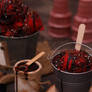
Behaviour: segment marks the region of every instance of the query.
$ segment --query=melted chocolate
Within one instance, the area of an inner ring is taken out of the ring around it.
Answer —
[[[25,76],[25,79],[28,80],[28,72],[31,72],[36,70],[40,67],[35,63],[34,63],[28,66],[27,64],[26,66],[26,62],[28,61],[25,61],[20,63],[16,66],[18,67],[15,67],[16,72],[23,71]]]
[[[26,64],[27,61],[23,62],[21,62],[21,63],[17,65],[19,66],[16,67],[18,70],[19,71],[31,72],[36,70],[40,67],[35,63],[34,63],[28,66]]]

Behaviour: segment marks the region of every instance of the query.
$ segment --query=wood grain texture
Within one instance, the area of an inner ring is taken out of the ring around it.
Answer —
[[[8,53],[7,42],[6,44],[3,40],[1,43],[0,41],[0,64],[3,65],[10,65],[10,61],[9,58]]]
[[[89,92],[92,92],[92,87],[91,85]]]
[[[45,55],[41,58],[38,60],[42,65],[43,68],[41,72],[42,74],[43,75],[53,72],[53,68],[52,67],[49,59],[47,58],[51,55],[52,51],[52,50],[49,45],[47,41],[42,41],[44,42],[39,42],[37,46],[37,53],[42,52],[40,51],[45,51]]]
[[[50,87],[47,91],[48,92],[57,92],[55,85],[54,85]]]

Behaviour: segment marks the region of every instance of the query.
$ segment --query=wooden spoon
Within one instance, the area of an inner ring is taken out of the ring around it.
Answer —
[[[30,65],[35,62],[37,62],[35,61],[42,57],[45,53],[46,52],[42,52],[40,53],[30,60],[29,59],[27,63],[25,64]]]
[[[80,24],[79,26],[77,38],[75,48],[77,51],[80,51],[82,42],[83,40],[84,35],[85,31],[85,26],[86,28],[85,24]]]

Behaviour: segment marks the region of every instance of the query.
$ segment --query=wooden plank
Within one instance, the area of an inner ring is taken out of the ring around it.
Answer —
[[[91,85],[89,92],[92,92],[92,87]]]
[[[48,92],[57,92],[56,89],[55,85],[51,86],[47,91]]]
[[[50,56],[52,52],[52,50],[49,45],[47,41],[42,41],[44,42],[38,42],[37,47],[37,51],[36,49],[37,53],[37,54],[42,51],[46,52],[45,53],[45,55],[38,60],[42,65],[43,68],[41,73],[43,74],[41,75],[45,75],[52,72],[53,71],[49,58],[48,60],[48,56]]]
[[[0,65],[10,65],[9,56],[8,55],[8,51],[7,44],[4,42],[0,42]]]

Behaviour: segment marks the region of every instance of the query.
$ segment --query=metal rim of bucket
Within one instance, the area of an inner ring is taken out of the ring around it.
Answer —
[[[0,35],[0,38],[11,39],[17,40],[20,39],[25,39],[31,37],[32,37],[40,32],[38,31],[34,33],[30,35],[29,35],[22,37],[24,36],[19,37],[9,36],[11,37]]]
[[[53,59],[54,56],[56,56],[59,53],[55,54],[55,52],[57,52],[60,48],[64,47],[65,45],[69,45],[69,44],[75,44],[76,42],[68,42],[68,43],[66,43],[58,47],[58,48],[55,49],[49,58],[50,60],[51,65],[54,67],[54,69],[56,69],[57,71],[60,71],[60,72],[66,73],[66,74],[80,75],[80,74],[87,74],[87,73],[92,72],[92,70],[86,72],[82,72],[82,73],[71,73],[71,72],[63,71],[58,69],[53,64],[51,60]],[[81,44],[83,46],[89,49],[92,51],[92,48],[84,44]],[[77,44],[80,44],[80,43],[77,43]],[[55,54],[55,55],[54,54]],[[91,55],[92,56],[92,55]]]
[[[35,63],[39,66],[38,69],[31,72],[28,72],[28,74],[34,74],[40,70],[42,69],[42,65],[37,61]],[[26,60],[21,60],[19,61],[15,64],[13,69],[15,73],[15,68],[19,63],[30,60],[28,59],[24,59]],[[23,71],[19,71],[19,73],[23,73],[24,75],[24,72]]]

